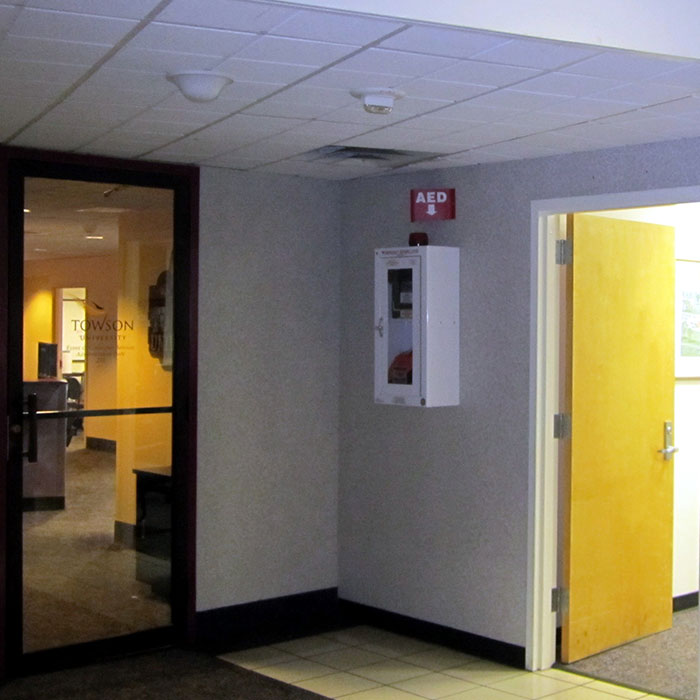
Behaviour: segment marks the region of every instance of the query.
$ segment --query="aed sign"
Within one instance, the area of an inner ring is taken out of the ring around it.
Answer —
[[[411,189],[411,221],[447,220],[455,218],[455,189]]]

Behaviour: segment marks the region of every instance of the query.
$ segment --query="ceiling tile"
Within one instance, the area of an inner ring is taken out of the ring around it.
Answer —
[[[159,51],[129,46],[117,52],[104,66],[112,69],[138,71],[144,71],[150,73],[161,72],[163,75],[180,71],[195,70],[211,70],[221,62],[221,56],[193,54],[171,51]]]
[[[343,88],[348,91],[365,87],[381,87],[394,88],[407,80],[404,76],[392,75],[375,71],[370,74],[364,71],[340,70],[333,68],[321,72],[310,77],[304,84],[332,88]]]
[[[106,64],[89,78],[79,89],[86,89],[94,85],[101,94],[110,94],[112,90],[126,90],[128,85],[128,91],[145,93],[151,103],[163,98],[177,89],[173,84],[168,81],[161,70],[154,73],[113,68]]]
[[[72,99],[64,102],[53,108],[45,117],[52,122],[61,125],[70,125],[78,124],[106,129],[110,129],[134,117],[143,111],[142,107],[125,104],[117,101],[110,103],[102,102],[100,110],[94,110],[94,103]]]
[[[513,84],[539,75],[541,71],[535,69],[512,66],[497,65],[470,60],[466,60],[454,64],[445,69],[434,72],[429,78],[444,81],[501,87]]]
[[[0,42],[0,57],[22,60],[59,63],[76,65],[89,66],[103,57],[111,47],[106,44],[94,44],[48,39],[34,39],[30,41],[23,37],[9,35]]]
[[[61,39],[67,41],[73,41],[93,43],[116,43],[126,35],[132,28],[136,26],[136,22],[131,20],[102,17],[90,14],[80,14],[25,8],[14,23],[11,30],[13,35],[28,38]]]
[[[217,71],[229,75],[235,80],[251,82],[264,82],[277,84],[294,82],[308,75],[316,69],[312,66],[307,66],[261,61],[246,60],[235,58],[231,58],[222,62],[216,67]]]
[[[646,107],[639,112],[646,115],[683,117],[697,119],[700,115],[700,97],[689,96],[684,98]]]
[[[336,68],[340,70],[347,70],[364,72],[370,75],[375,72],[385,74],[398,75],[410,78],[420,77],[439,70],[455,63],[455,59],[433,56],[427,57],[421,54],[381,49],[368,49],[367,51],[339,63]]]
[[[194,2],[190,0],[173,0],[157,17],[158,21],[188,25],[194,27],[207,27],[221,29],[229,29],[245,32],[266,32],[286,18],[295,14],[294,10],[274,5],[236,0],[206,0],[206,2]]]
[[[407,96],[412,96],[418,98],[424,98],[457,102],[482,94],[489,91],[494,88],[490,86],[435,80],[428,78],[420,78],[420,79],[399,83],[401,90],[405,92]]]
[[[487,123],[506,119],[522,113],[522,110],[499,108],[484,105],[476,104],[471,99],[467,101],[446,107],[434,113],[434,117],[448,120],[459,121],[463,120],[470,121],[475,121]]]
[[[653,78],[679,69],[689,64],[675,59],[638,54],[608,51],[588,59],[562,69],[562,72],[628,81],[634,81]]]
[[[18,103],[47,106],[63,92],[65,91],[66,87],[64,83],[53,83],[41,81],[33,81],[14,79],[0,78],[0,95],[7,97],[20,98],[20,99],[5,100],[2,107],[3,117],[10,106],[16,107]]]
[[[356,48],[350,45],[271,36],[263,36],[237,53],[237,58],[271,61],[285,63],[319,66],[334,62],[353,52]]]
[[[24,0],[24,5],[30,7],[68,12],[134,19],[142,19],[152,10],[156,7],[160,0],[119,0],[118,2],[100,3],[93,0]]]
[[[381,42],[381,48],[395,49],[439,56],[447,56],[462,59],[470,57],[485,50],[496,47],[509,41],[506,37],[474,31],[424,26],[413,26],[400,33]]]
[[[216,55],[223,57],[230,57],[248,45],[258,37],[257,33],[202,28],[154,22],[138,33],[130,43],[130,46],[155,50],[174,51],[197,54]]]
[[[657,76],[652,79],[652,82],[665,85],[676,86],[686,88],[692,91],[697,91],[700,86],[700,62],[693,62]]]
[[[10,143],[15,146],[24,146],[71,151],[87,143],[103,133],[103,129],[86,127],[77,128],[75,124],[69,125],[59,125],[51,123],[50,120],[43,119],[30,126]]]
[[[524,111],[529,111],[547,108],[564,100],[563,96],[526,92],[522,90],[508,89],[503,89],[476,97],[469,101],[472,105],[492,107],[500,109],[508,109]]]
[[[0,34],[10,29],[15,19],[21,11],[21,7],[6,5],[2,5],[0,5]]]
[[[545,111],[556,114],[568,114],[578,116],[581,120],[594,118],[598,118],[629,111],[636,108],[629,103],[595,99],[589,98],[576,98],[567,100],[561,101],[547,108]]]
[[[638,105],[649,105],[679,99],[688,95],[688,89],[683,87],[647,82],[635,82],[623,84],[613,88],[596,93],[592,96],[599,99],[627,102]]]
[[[19,80],[52,82],[66,86],[79,79],[86,71],[86,66],[72,65],[48,62],[20,61],[4,58],[0,63],[0,81],[9,80]]]
[[[283,36],[356,45],[365,45],[375,41],[404,26],[402,23],[386,20],[339,13],[308,10],[301,10],[274,27],[273,34]]]
[[[227,151],[238,145],[242,146],[261,139],[287,131],[299,125],[307,123],[303,120],[253,115],[236,114],[202,130],[194,138],[199,141],[209,143],[219,143],[219,150]]]
[[[483,61],[516,66],[544,69],[554,69],[597,54],[598,50],[560,43],[535,40],[531,39],[517,39],[486,50],[477,55],[478,59]]]
[[[266,83],[260,83],[240,81],[235,81],[230,85],[226,86],[218,98],[210,102],[195,103],[185,98],[177,89],[164,100],[159,103],[159,107],[177,109],[194,109],[201,112],[213,112],[227,114],[238,111],[279,90],[285,86]]]
[[[518,89],[530,92],[538,92],[563,96],[578,97],[586,96],[609,89],[620,86],[620,82],[616,80],[582,75],[575,75],[557,72],[552,72],[525,81],[518,84]]]

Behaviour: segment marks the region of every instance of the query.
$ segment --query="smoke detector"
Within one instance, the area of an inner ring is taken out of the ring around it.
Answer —
[[[365,111],[372,114],[385,115],[391,113],[395,100],[400,99],[406,94],[403,92],[388,88],[367,88],[365,89],[351,90],[351,95],[356,98],[361,100]]]

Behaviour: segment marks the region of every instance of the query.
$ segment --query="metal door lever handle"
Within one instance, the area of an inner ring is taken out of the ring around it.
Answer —
[[[668,461],[672,459],[673,454],[679,451],[679,448],[672,445],[673,439],[673,425],[671,421],[664,421],[664,448],[657,451],[664,456],[664,460]]]
[[[679,451],[679,447],[670,446],[662,449],[659,449],[658,452],[664,455],[665,459],[670,459],[671,455]]]

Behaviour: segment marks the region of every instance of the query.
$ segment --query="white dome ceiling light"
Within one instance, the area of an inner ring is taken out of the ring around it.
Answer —
[[[206,71],[185,71],[167,75],[167,79],[175,84],[186,98],[192,101],[199,102],[204,102],[216,99],[224,88],[234,81],[231,78],[223,74]]]

